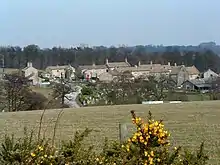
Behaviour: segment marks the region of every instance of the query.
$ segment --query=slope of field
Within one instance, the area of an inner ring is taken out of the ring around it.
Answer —
[[[163,119],[166,126],[171,133],[173,143],[188,146],[198,146],[203,141],[205,141],[205,145],[209,152],[209,154],[216,158],[217,157],[216,153],[220,156],[220,152],[217,153],[220,142],[220,101],[205,101],[203,102],[193,102],[177,104],[144,105],[126,105],[120,106],[92,107],[72,109],[64,109],[63,114],[59,121],[57,129],[56,139],[63,140],[71,138],[76,130],[83,130],[87,127],[94,130],[88,140],[91,141],[99,146],[103,141],[105,136],[111,139],[118,139],[119,132],[118,128],[120,122],[125,123],[130,122],[130,110],[135,110],[137,114],[143,117],[147,116],[149,110],[151,111],[156,119]],[[23,133],[23,129],[25,125],[29,128],[37,129],[39,125],[39,121],[42,111],[34,111],[30,112],[1,113],[0,126],[1,133],[0,138],[3,138],[4,133],[15,133],[19,138]],[[46,137],[52,137],[54,123],[60,110],[46,110],[46,112],[43,121],[43,131]]]

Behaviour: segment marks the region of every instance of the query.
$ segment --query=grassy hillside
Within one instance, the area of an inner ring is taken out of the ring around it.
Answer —
[[[75,109],[64,109],[64,112],[59,122],[57,134],[57,139],[69,139],[72,137],[75,130],[81,130],[87,127],[95,130],[87,141],[94,141],[99,146],[104,139],[104,137],[108,137],[112,139],[118,139],[118,126],[119,122],[125,123],[130,122],[130,110],[135,110],[137,114],[143,117],[147,115],[149,110],[152,112],[156,119],[163,119],[165,124],[170,131],[172,136],[175,140],[174,143],[182,144],[186,146],[190,146],[199,145],[201,141],[205,141],[206,147],[212,156],[217,150],[216,145],[219,145],[220,150],[220,137],[219,139],[220,131],[220,101],[206,101],[202,102],[193,102],[177,104],[144,105],[132,105],[97,107],[91,107]],[[24,126],[31,128],[37,129],[42,111],[34,111],[30,112],[1,113],[0,124],[0,130],[2,133],[0,136],[2,138],[4,132],[11,133],[15,133],[18,137],[22,135]],[[43,122],[43,129],[47,137],[51,137],[52,135],[55,120],[60,110],[47,110]]]

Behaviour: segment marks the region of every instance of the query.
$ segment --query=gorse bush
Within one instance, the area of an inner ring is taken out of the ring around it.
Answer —
[[[30,165],[34,164],[45,165],[97,165],[101,164],[106,165],[203,165],[207,164],[208,158],[204,151],[204,144],[202,143],[198,151],[192,151],[179,146],[173,147],[169,142],[170,133],[166,130],[162,120],[158,121],[154,120],[150,112],[146,121],[137,116],[134,111],[131,111],[132,121],[136,128],[136,130],[125,142],[112,141],[110,142],[106,139],[101,152],[97,152],[92,144],[89,146],[84,144],[84,141],[89,135],[92,130],[86,129],[82,132],[76,132],[73,139],[68,141],[62,141],[59,148],[55,148],[53,139],[35,139],[32,130],[29,134],[26,128],[23,138],[16,140],[15,141],[14,136],[10,136],[6,135],[4,140],[1,145],[0,152],[0,164],[14,164]]]

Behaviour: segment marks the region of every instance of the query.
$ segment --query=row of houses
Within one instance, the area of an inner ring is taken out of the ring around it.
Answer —
[[[139,61],[137,65],[133,66],[132,65],[128,63],[127,59],[125,57],[125,61],[121,62],[109,62],[107,58],[106,61],[105,65],[95,65],[93,62],[93,65],[79,66],[78,70],[79,69],[86,79],[95,78],[96,78],[100,81],[103,81],[110,82],[116,77],[126,72],[130,72],[133,77],[136,78],[142,77],[144,78],[151,75],[155,76],[159,76],[163,75],[171,77],[176,83],[176,85],[180,88],[187,90],[202,90],[200,91],[208,90],[210,89],[216,79],[219,78],[219,74],[216,73],[210,69],[202,73],[200,73],[198,69],[193,65],[194,66],[177,65],[176,63],[172,66],[169,61],[166,65],[158,64],[154,64],[152,61],[148,64],[143,64]]]
[[[139,61],[137,65],[133,66],[132,65],[128,63],[127,59],[126,58],[124,62],[108,62],[107,58],[106,61],[105,65],[98,65],[92,64],[94,65],[89,65],[79,66],[79,69],[84,76],[85,78],[89,79],[95,77],[101,81],[112,81],[114,77],[124,72],[125,72],[129,71],[132,75],[134,78],[145,77],[149,76],[150,75],[158,76],[163,75],[168,75],[172,77],[177,83],[177,85],[181,85],[184,81],[188,80],[196,79],[200,74],[199,70],[194,66],[187,67],[183,65],[179,66],[176,65],[172,66],[168,61],[167,65],[157,64],[152,63],[154,62],[150,62],[150,64],[143,64]]]
[[[1,76],[2,78],[4,74],[10,74],[17,73],[21,71],[24,76],[27,77],[30,83],[31,84],[37,86],[35,85],[39,85],[47,79],[48,80],[55,80],[55,79],[63,77],[63,78],[74,79],[75,75],[75,68],[70,65],[60,66],[49,66],[44,70],[39,70],[35,68],[32,64],[32,62],[28,62],[25,68],[21,69],[3,68],[2,69]]]
[[[195,89],[202,86],[205,88],[207,86],[209,79],[214,77],[218,77],[219,75],[211,70],[208,70],[202,74],[199,71],[195,66],[191,66],[177,65],[178,64],[171,65],[169,61],[166,65],[158,64],[154,64],[152,61],[148,64],[143,64],[139,61],[136,66],[132,66],[128,61],[126,57],[125,60],[121,62],[109,62],[107,58],[104,65],[97,65],[94,63],[91,65],[82,65],[76,68],[70,65],[56,66],[49,66],[44,70],[39,70],[34,67],[31,62],[28,62],[26,67],[22,69],[24,76],[28,78],[33,85],[37,85],[41,83],[46,79],[53,80],[57,79],[62,77],[68,79],[75,79],[75,72],[79,72],[84,78],[88,80],[94,78],[100,81],[110,82],[116,77],[124,73],[125,72],[129,72],[134,78],[145,77],[152,75],[155,76],[159,76],[164,75],[169,76],[176,82],[177,86],[181,87],[188,89]],[[4,68],[5,72],[7,72],[11,69]]]

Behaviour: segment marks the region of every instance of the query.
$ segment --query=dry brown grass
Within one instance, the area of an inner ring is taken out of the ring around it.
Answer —
[[[220,101],[206,101],[202,102],[193,102],[177,104],[144,105],[132,105],[96,107],[92,107],[73,109],[65,109],[58,126],[57,130],[56,139],[69,139],[72,137],[75,130],[83,130],[87,127],[95,130],[88,139],[99,146],[102,143],[105,137],[109,137],[111,139],[118,139],[118,126],[119,122],[130,122],[130,110],[135,110],[137,114],[143,117],[147,116],[149,110],[151,111],[156,119],[163,119],[165,124],[171,133],[174,143],[187,146],[198,146],[203,141],[205,141],[205,145],[208,150],[210,155],[216,158],[217,147],[220,143],[219,137],[220,133]],[[24,126],[31,128],[37,129],[42,111],[34,111],[30,112],[1,113],[0,125],[1,133],[0,138],[2,138],[5,133],[15,133],[18,137],[22,135]],[[51,137],[55,120],[60,110],[47,110],[43,122],[43,130],[46,130],[46,137]]]

